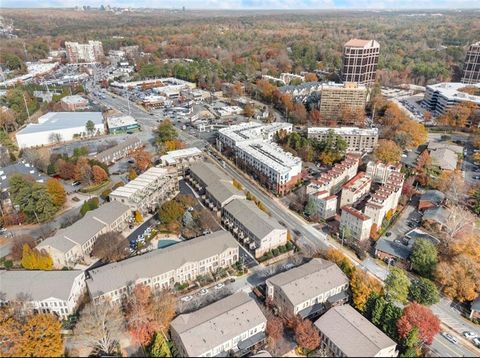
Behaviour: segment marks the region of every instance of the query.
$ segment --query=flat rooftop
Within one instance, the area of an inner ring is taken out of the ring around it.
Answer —
[[[378,128],[369,128],[347,127],[334,128],[324,127],[311,127],[307,129],[308,135],[313,134],[327,134],[329,130],[333,130],[335,134],[346,136],[349,135],[377,136],[378,136]]]
[[[167,152],[168,153],[160,157],[161,161],[166,163],[169,164],[175,164],[176,160],[179,159],[201,155],[203,152],[199,149],[195,147],[191,147],[193,148],[188,148],[171,151]]]
[[[43,132],[63,130],[71,128],[85,127],[85,126],[88,121],[92,121],[97,126],[103,124],[103,116],[101,112],[50,112],[38,118],[38,124],[33,123],[29,124],[24,128],[16,133],[18,134],[27,134]]]

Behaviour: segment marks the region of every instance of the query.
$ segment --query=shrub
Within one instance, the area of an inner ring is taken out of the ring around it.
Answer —
[[[286,245],[286,249],[289,251],[293,249],[294,247],[294,246],[289,240]]]
[[[288,251],[285,245],[281,245],[283,246],[279,246],[278,248],[280,252],[280,253],[284,253]]]
[[[273,256],[275,256],[275,257],[279,255],[280,251],[279,253],[279,250],[276,248],[272,250]]]

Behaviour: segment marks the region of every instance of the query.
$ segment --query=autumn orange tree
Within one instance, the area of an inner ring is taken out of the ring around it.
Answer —
[[[374,152],[374,156],[379,160],[385,163],[392,163],[394,164],[399,162],[401,158],[401,153],[402,153],[401,149],[394,141],[385,139],[378,140],[378,146]]]
[[[104,169],[97,165],[93,165],[91,168],[92,175],[94,183],[97,184],[101,183],[108,179],[108,175],[105,171]]]
[[[373,293],[378,293],[379,295],[382,291],[382,287],[380,283],[374,278],[370,276],[364,271],[360,269],[356,269],[353,273],[351,278],[350,285],[352,293],[353,302],[355,306],[359,311],[363,311],[369,296]]]
[[[284,332],[284,325],[282,319],[278,317],[272,315],[267,321],[266,329],[266,333],[271,345],[275,346],[276,342],[280,340],[283,336]]]
[[[294,329],[295,335],[295,341],[300,347],[309,351],[313,351],[319,347],[321,342],[319,334],[317,330],[313,327],[313,323],[310,320],[306,319],[300,321],[296,324]]]
[[[405,307],[403,314],[397,322],[397,329],[400,336],[405,339],[413,329],[417,328],[419,331],[419,339],[429,346],[432,342],[434,337],[440,330],[440,320],[434,315],[430,309],[418,303],[414,302]]]
[[[132,158],[135,162],[135,167],[139,173],[142,173],[150,167],[152,163],[152,155],[143,148],[139,148],[141,149],[138,149],[132,153]]]
[[[57,317],[51,314],[37,314],[19,315],[15,307],[19,305],[14,302],[8,306],[0,308],[0,335],[1,339],[0,350],[0,356],[47,357],[59,357],[63,355],[64,351],[63,342],[61,334],[61,324]]]
[[[48,179],[46,185],[47,191],[52,200],[53,203],[58,207],[60,207],[64,205],[66,201],[66,194],[63,185],[57,180],[53,178],[49,178],[51,179]]]

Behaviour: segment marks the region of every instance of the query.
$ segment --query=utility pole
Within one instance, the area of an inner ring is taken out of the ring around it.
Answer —
[[[28,122],[30,122],[30,115],[29,110],[27,104],[27,102],[25,96],[25,92],[23,92],[23,98],[27,114],[28,118]]]

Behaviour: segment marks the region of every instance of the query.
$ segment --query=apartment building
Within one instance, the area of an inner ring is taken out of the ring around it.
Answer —
[[[46,271],[10,271],[0,270],[0,304],[21,300],[26,311],[31,311],[41,313],[52,313],[56,315],[61,319],[65,319],[70,315],[74,314],[83,295],[86,291],[84,272],[78,270]]]
[[[348,301],[348,297],[349,279],[335,263],[316,258],[307,263],[274,276],[266,280],[267,294],[267,298],[273,302],[283,316],[292,317],[299,316],[302,318],[318,316],[330,307]]]
[[[369,193],[372,182],[372,179],[364,172],[359,172],[355,177],[342,186],[341,196],[340,203],[340,207],[347,205],[352,206],[361,200]]]
[[[480,83],[480,41],[470,45],[467,51],[464,63],[463,74],[461,82],[465,84],[475,84]]]
[[[241,199],[245,200],[246,196],[244,192],[238,189],[233,186],[232,182],[228,181],[218,181],[217,183],[210,185],[206,188],[205,195],[205,203],[210,209],[219,214],[222,212],[220,210],[233,201]]]
[[[143,146],[142,142],[138,137],[134,136],[130,136],[123,140],[114,146],[92,156],[92,158],[97,160],[107,165],[110,165],[127,156],[134,151],[139,148]]]
[[[330,309],[314,323],[319,332],[322,344],[320,348],[327,349],[329,355],[337,357],[395,357],[399,354],[396,350],[396,343],[370,322],[350,305],[342,305]]]
[[[366,153],[371,152],[376,148],[378,141],[378,128],[363,129],[356,127],[343,127],[339,128],[317,127],[309,127],[307,130],[307,138],[314,138],[320,141],[326,139],[330,131],[342,137],[347,142],[347,152],[357,152]]]
[[[427,86],[424,97],[423,104],[431,111],[434,116],[440,116],[448,111],[452,107],[460,103],[468,101],[480,106],[480,96],[476,95],[471,95],[459,90],[466,87],[466,83],[454,82],[449,83],[440,83]],[[480,83],[470,85],[480,90]]]
[[[262,348],[266,339],[266,327],[267,319],[254,299],[243,292],[239,292],[211,304],[194,312],[180,315],[171,322],[171,335],[181,357],[195,357],[238,356],[248,356]]]
[[[326,191],[330,194],[336,194],[340,190],[342,185],[354,177],[357,173],[359,162],[359,156],[352,154],[348,154],[342,162],[336,164],[328,171],[324,173],[307,185],[306,192],[308,194],[313,194],[320,191]]]
[[[176,171],[163,168],[152,167],[125,185],[114,190],[109,196],[111,201],[118,201],[129,206],[132,211],[138,211],[144,215],[155,210],[163,202],[171,199],[177,195],[178,191],[178,179]]]
[[[378,190],[371,194],[371,196],[365,206],[364,213],[372,219],[372,225],[376,225],[379,229],[385,217],[389,212],[394,213],[397,208],[399,200],[401,196],[404,179],[404,175],[398,172],[392,172],[389,176],[386,183],[381,185]]]
[[[336,215],[337,201],[337,195],[330,195],[329,191],[322,190],[324,191],[319,191],[315,193],[311,194],[309,198],[312,198],[314,201],[317,215],[322,219],[326,220],[335,216]]]
[[[269,251],[287,243],[287,230],[274,219],[258,208],[254,202],[247,200],[240,200],[236,199],[224,206],[222,210],[222,222],[244,245],[254,252],[255,257],[259,258]]]
[[[155,250],[143,255],[136,256],[90,270],[87,285],[92,300],[96,303],[107,300],[118,303],[130,293],[136,284],[144,284],[155,290],[159,290],[173,288],[176,283],[188,283],[194,280],[200,275],[204,275],[222,268],[230,266],[239,260],[239,246],[230,233],[222,230],[214,233],[179,243],[160,250]]]
[[[356,82],[362,85],[371,85],[375,83],[380,50],[380,46],[378,42],[374,40],[352,39],[344,44],[343,57],[343,63],[342,78],[343,82]]]
[[[364,110],[366,105],[367,97],[367,89],[366,87],[355,82],[346,82],[346,83],[339,85],[338,84],[332,85],[325,84],[321,87],[319,109],[321,114],[326,118],[334,118],[339,119],[343,122],[345,119],[341,117],[343,109],[356,110]]]
[[[368,161],[366,169],[366,173],[371,179],[372,177],[373,182],[382,184],[386,183],[391,173],[396,172],[400,172],[401,168],[401,164],[395,165],[385,164],[379,161]]]
[[[194,163],[203,159],[203,152],[199,149],[195,147],[191,147],[193,148],[188,148],[171,151],[164,155],[160,157],[160,167],[173,167],[177,169],[178,175],[183,175],[186,169],[190,167]]]
[[[350,206],[345,206],[341,208],[340,228],[339,228],[340,236],[345,238],[350,237],[356,240],[361,241],[368,239],[370,235],[372,224],[372,218],[364,214],[360,211]]]
[[[96,62],[100,61],[104,56],[103,47],[102,42],[98,41],[89,41],[88,44],[80,44],[77,42],[65,42],[66,53],[67,55],[67,59],[70,63],[74,63],[87,62],[87,63]]]
[[[59,268],[72,266],[76,263],[82,260],[85,256],[89,255],[98,236],[110,231],[122,232],[127,226],[132,214],[129,207],[119,202],[114,201],[106,203],[95,210],[87,212],[84,217],[70,226],[64,229],[60,229],[55,235],[46,239],[36,246],[37,250],[45,250],[52,257],[55,267]]]
[[[265,186],[277,194],[282,195],[288,193],[301,177],[302,163],[301,159],[285,151],[279,146],[271,141],[279,131],[284,131],[288,133],[292,131],[292,125],[287,123],[276,123],[267,125],[251,122],[232,126],[219,130],[219,135],[217,139],[217,148],[228,155],[234,156],[238,166],[250,172]]]

